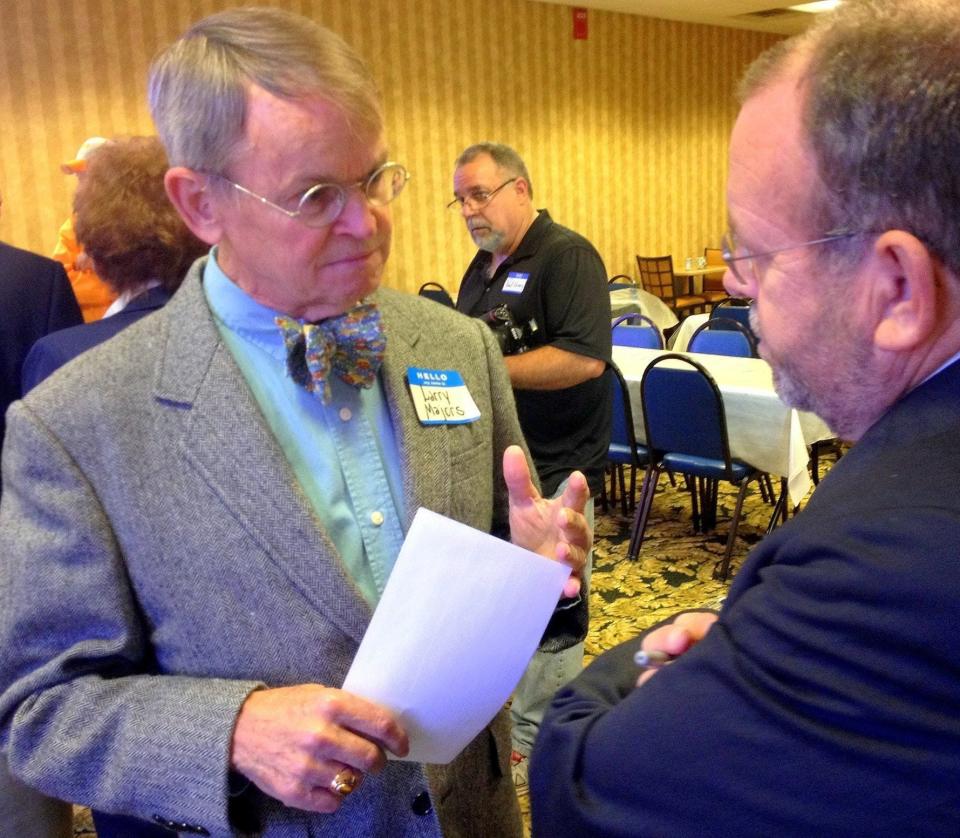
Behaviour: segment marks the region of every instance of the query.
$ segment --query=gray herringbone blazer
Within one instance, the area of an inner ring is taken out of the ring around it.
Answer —
[[[341,683],[371,615],[325,532],[321,529],[218,331],[203,297],[201,259],[168,306],[65,367],[11,409],[3,464],[5,487],[0,515],[0,716],[12,771],[47,793],[107,811],[195,824],[218,836],[231,835],[228,759],[233,721],[246,695],[260,684]],[[382,378],[402,459],[404,506],[409,519],[421,505],[483,530],[503,521],[507,505],[499,460],[506,444],[523,443],[505,367],[486,326],[431,301],[383,289],[378,293],[389,343]],[[508,766],[507,728],[499,717],[452,765],[438,769],[396,762],[365,782],[335,816],[308,816],[248,789],[234,802],[250,804],[262,835],[276,836],[518,835],[519,821]],[[475,424],[422,427],[416,419],[404,377],[410,365],[460,370],[483,416]],[[435,812],[422,817],[411,812],[411,801],[429,786]]]

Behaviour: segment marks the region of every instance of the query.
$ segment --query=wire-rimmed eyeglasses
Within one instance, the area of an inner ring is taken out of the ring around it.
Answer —
[[[320,183],[309,188],[299,199],[296,210],[289,210],[279,205],[222,175],[214,175],[242,193],[310,227],[318,228],[330,225],[338,219],[346,205],[349,191],[360,188],[369,204],[376,206],[383,206],[393,201],[403,189],[410,176],[404,165],[394,162],[386,162],[373,171],[369,176],[352,184]]]
[[[448,209],[454,209],[459,210],[465,207],[469,210],[476,211],[484,207],[503,189],[508,185],[517,180],[519,176],[516,176],[509,179],[497,187],[490,191],[482,189],[477,189],[473,190],[464,197],[456,197],[446,205]]]
[[[735,236],[732,231],[727,230],[721,238],[721,255],[723,260],[740,283],[744,285],[747,281],[740,272],[736,263],[745,260],[749,260],[751,279],[756,280],[756,268],[753,259],[774,255],[785,251],[833,242],[859,235],[861,231],[848,231],[831,233],[823,237],[811,240],[757,253],[751,253],[737,243]]]

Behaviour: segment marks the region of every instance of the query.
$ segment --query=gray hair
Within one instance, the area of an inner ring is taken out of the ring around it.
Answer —
[[[774,47],[749,70],[741,87],[741,97],[747,97],[782,73],[792,57],[806,59],[801,83],[806,93],[803,119],[804,129],[826,189],[811,199],[811,234],[845,231],[875,232],[901,228],[918,237],[955,275],[960,272],[960,9],[954,0],[850,0],[801,36]],[[862,252],[862,237],[840,243],[838,256]]]
[[[469,146],[460,154],[455,163],[455,170],[471,162],[479,156],[485,154],[491,157],[498,167],[514,176],[523,178],[527,183],[529,196],[533,198],[533,189],[532,182],[524,162],[517,152],[511,147],[504,144],[489,142],[483,142]]]
[[[380,93],[365,63],[340,36],[302,16],[276,8],[254,7],[224,11],[199,21],[153,60],[148,89],[151,112],[171,164],[220,174],[244,136],[248,86],[254,84],[279,97],[292,100],[314,95],[323,96],[342,109],[356,132],[380,133],[384,125]]]

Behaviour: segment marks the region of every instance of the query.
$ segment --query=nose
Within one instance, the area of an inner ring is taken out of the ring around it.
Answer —
[[[348,189],[346,196],[346,202],[336,223],[340,231],[358,238],[368,238],[374,234],[378,226],[377,212],[387,211],[384,206],[376,207],[369,201],[362,187]]]
[[[740,273],[735,271],[728,265],[722,280],[725,290],[731,297],[752,299],[756,294],[755,284],[750,280],[742,277]]]

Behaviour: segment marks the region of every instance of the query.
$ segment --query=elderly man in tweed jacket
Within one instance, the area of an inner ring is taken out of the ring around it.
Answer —
[[[3,738],[15,774],[50,794],[189,834],[293,836],[520,835],[508,766],[509,742],[499,717],[447,767],[385,760],[407,750],[406,732],[393,712],[339,689],[417,506],[424,506],[488,531],[509,524],[515,541],[580,568],[590,538],[582,511],[587,491],[581,474],[557,502],[542,500],[529,479],[520,431],[499,350],[485,326],[423,299],[378,289],[390,243],[389,203],[403,187],[407,172],[387,157],[378,96],[366,67],[338,37],[297,15],[260,7],[221,13],[201,21],[156,60],[151,75],[151,107],[170,158],[167,191],[192,231],[215,247],[191,272],[169,305],[63,368],[11,409],[3,465],[6,488],[0,513],[0,625]],[[423,424],[406,383],[410,368],[458,371],[480,411],[478,420],[461,424]]]

